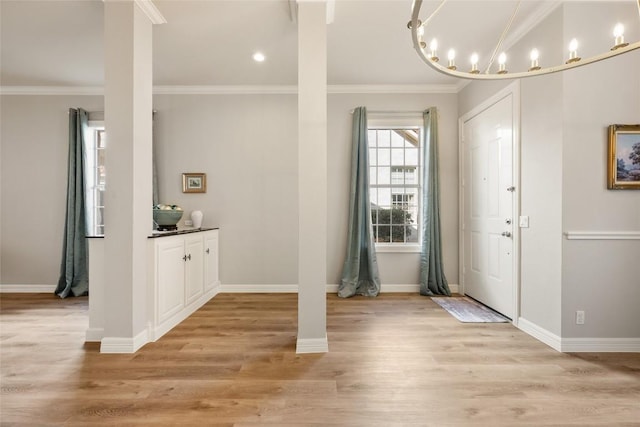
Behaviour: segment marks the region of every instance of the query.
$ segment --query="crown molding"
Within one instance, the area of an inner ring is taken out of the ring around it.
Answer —
[[[158,86],[154,86],[153,91],[154,95],[214,95],[237,94],[297,94],[297,86],[291,85],[192,85],[177,85],[167,86],[162,85]]]
[[[0,86],[0,95],[104,95],[104,88],[101,86]]]
[[[164,17],[154,4],[152,0],[135,0],[135,3],[141,10],[150,20],[154,25],[163,24],[168,23]]]
[[[297,85],[159,85],[153,87],[153,95],[214,95],[271,94],[277,95],[286,94],[297,94]],[[456,94],[467,84],[466,80],[454,85],[327,85],[327,94]],[[0,95],[104,95],[104,88],[99,86],[0,86]]]
[[[526,35],[539,25],[546,18],[559,7],[561,6],[562,2],[560,1],[543,1],[540,6],[529,15],[527,17],[523,22],[511,31],[510,35],[506,37],[503,44],[502,51],[506,51],[512,47]]]
[[[428,85],[327,85],[327,92],[330,94],[416,94],[453,93],[458,93],[460,84],[442,85],[426,84]]]

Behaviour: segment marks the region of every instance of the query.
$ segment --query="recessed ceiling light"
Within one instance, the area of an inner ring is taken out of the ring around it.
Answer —
[[[257,52],[253,54],[253,57],[254,61],[259,62],[264,62],[266,58],[264,54],[260,52]]]

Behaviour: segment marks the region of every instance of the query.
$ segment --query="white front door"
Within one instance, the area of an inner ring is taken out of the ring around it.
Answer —
[[[510,318],[514,317],[514,277],[513,267],[514,247],[514,219],[513,154],[514,142],[513,95],[509,93],[475,115],[463,120],[462,125],[463,169],[462,231],[463,235],[463,287],[466,294]]]

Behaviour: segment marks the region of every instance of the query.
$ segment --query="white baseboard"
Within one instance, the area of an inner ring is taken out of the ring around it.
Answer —
[[[131,354],[135,352],[147,343],[148,333],[147,329],[145,329],[133,338],[111,337],[106,337],[101,340],[100,353],[120,354]]]
[[[220,292],[225,293],[298,293],[298,284],[229,284],[227,285],[223,284],[220,288]]]
[[[562,338],[561,352],[576,352],[640,352],[640,338]]]
[[[518,320],[517,327],[524,332],[528,334],[542,342],[557,351],[561,351],[561,345],[562,341],[560,337],[533,323],[521,317]]]
[[[521,317],[518,320],[518,328],[523,331],[560,352],[566,353],[589,352],[640,352],[640,338],[563,338],[556,335]]]
[[[58,285],[44,284],[0,284],[0,293],[48,293],[53,294],[57,286]]]
[[[229,293],[298,293],[298,284],[229,284],[221,286],[220,292]],[[381,293],[419,293],[420,284],[381,284]],[[326,293],[337,293],[339,284],[326,284]],[[452,293],[459,293],[459,284],[448,284]]]
[[[329,351],[328,346],[328,341],[326,336],[323,338],[309,339],[305,339],[297,338],[296,351],[297,354],[312,353],[325,353]]]

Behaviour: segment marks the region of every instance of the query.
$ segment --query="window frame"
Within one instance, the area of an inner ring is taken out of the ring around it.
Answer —
[[[390,129],[419,129],[419,133],[417,178],[418,182],[417,186],[410,186],[417,189],[418,200],[417,205],[417,215],[416,222],[418,233],[418,242],[375,242],[375,247],[377,252],[400,253],[417,253],[421,252],[422,238],[420,231],[423,205],[422,200],[423,178],[422,180],[423,156],[423,138],[424,126],[422,116],[395,116],[391,114],[389,115],[381,115],[368,119],[367,127],[367,131],[373,130]],[[409,188],[405,184],[399,185],[393,184],[391,176],[388,188],[399,187]],[[381,188],[379,184],[371,184],[370,178],[368,188],[370,192],[372,188]],[[369,164],[369,174],[371,169],[371,158]],[[368,150],[374,148],[369,145]],[[406,165],[402,165],[401,167],[406,167]]]
[[[104,236],[104,206],[98,206],[98,202],[100,189],[104,192],[106,185],[99,184],[98,168],[99,164],[99,150],[105,150],[106,146],[102,148],[98,148],[98,133],[102,132],[104,138],[105,132],[104,120],[89,120],[84,139],[84,144],[85,169],[84,173],[85,185],[85,208],[86,232],[88,236]],[[98,223],[98,209],[102,209],[102,221]]]

